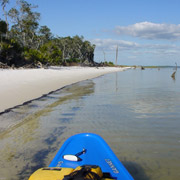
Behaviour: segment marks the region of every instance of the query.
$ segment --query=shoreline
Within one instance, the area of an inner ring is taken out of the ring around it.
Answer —
[[[0,101],[1,99],[0,108],[0,114],[4,113],[8,111],[17,106],[27,103],[32,100],[37,99],[52,92],[62,88],[69,85],[82,81],[95,78],[101,76],[105,74],[122,71],[130,68],[128,67],[123,68],[117,67],[101,67],[97,68],[93,67],[51,67],[48,69],[20,69],[16,70],[8,69],[0,69]]]

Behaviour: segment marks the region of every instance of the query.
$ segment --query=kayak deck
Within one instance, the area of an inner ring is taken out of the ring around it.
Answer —
[[[129,173],[122,164],[119,160],[105,141],[99,136],[95,134],[89,133],[81,133],[83,134],[79,134],[72,136],[68,139],[67,139],[58,152],[50,164],[49,167],[59,167],[76,168],[77,166],[88,165],[95,165],[99,166],[102,170],[103,173],[110,173],[112,177],[112,178],[122,180],[133,180],[132,176]],[[69,160],[63,159],[64,155],[76,155],[79,154],[79,159],[76,161]]]

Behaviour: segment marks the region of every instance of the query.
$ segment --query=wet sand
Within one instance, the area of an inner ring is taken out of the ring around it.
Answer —
[[[0,72],[0,113],[8,109],[24,103],[33,99],[39,98],[45,94],[47,94],[52,91],[54,91],[68,85],[85,80],[90,79],[109,73],[122,71],[128,68],[124,68],[106,67],[101,68],[87,67],[52,67],[48,69],[37,69],[7,70],[1,69]]]

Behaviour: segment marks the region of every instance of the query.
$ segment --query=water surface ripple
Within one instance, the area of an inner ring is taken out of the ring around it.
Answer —
[[[176,180],[180,179],[180,111],[180,76],[178,70],[176,74],[176,81],[171,78],[173,69],[147,69],[143,71],[137,69],[106,75],[102,77],[78,83],[64,88],[46,96],[19,107],[12,109],[10,112],[0,115],[0,179],[10,180],[25,179],[36,169],[43,166],[48,166],[54,156],[62,144],[68,137],[77,133],[88,132],[96,133],[102,136],[108,143],[121,161],[133,176],[135,180]]]

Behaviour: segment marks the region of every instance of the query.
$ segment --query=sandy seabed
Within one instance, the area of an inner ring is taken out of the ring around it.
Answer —
[[[90,79],[109,73],[121,71],[125,70],[128,68],[112,67],[102,67],[98,68],[92,67],[51,67],[48,69],[27,69],[11,70],[1,69],[0,72],[0,112],[4,111],[15,106],[23,104],[23,103],[40,97],[43,95],[47,94],[52,91],[54,91],[68,85],[85,80]]]

